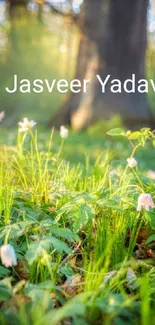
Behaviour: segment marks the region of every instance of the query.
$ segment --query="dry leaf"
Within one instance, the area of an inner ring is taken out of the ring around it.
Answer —
[[[80,289],[82,280],[82,276],[79,274],[75,274],[77,275],[73,275],[70,279],[71,280],[66,280],[64,284],[61,286],[65,293],[67,293],[67,294],[72,296],[78,293],[79,289]]]

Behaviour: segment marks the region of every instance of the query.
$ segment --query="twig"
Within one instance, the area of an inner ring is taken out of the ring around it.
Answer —
[[[81,245],[81,240],[78,245],[65,259],[60,263],[58,271],[60,270],[61,266],[65,264],[79,249]]]
[[[75,21],[77,20],[78,16],[79,15],[72,13],[74,12],[69,11],[71,12],[66,13],[62,11],[57,8],[52,4],[47,1],[45,1],[45,4],[49,6],[51,10],[57,14],[58,14],[65,17],[71,18]]]

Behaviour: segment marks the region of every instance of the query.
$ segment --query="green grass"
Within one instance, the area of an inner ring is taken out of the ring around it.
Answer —
[[[67,139],[61,140],[59,132],[45,133],[32,130],[24,137],[20,134],[17,138],[17,131],[7,133],[1,132],[0,165],[0,246],[7,242],[13,245],[18,259],[18,265],[12,268],[6,268],[0,263],[0,323],[8,325],[18,324],[22,325],[51,325],[62,324],[85,325],[104,324],[109,325],[140,324],[145,325],[155,322],[154,312],[155,302],[155,261],[153,256],[154,241],[155,215],[154,210],[137,212],[137,198],[142,192],[150,193],[155,201],[155,190],[154,181],[147,178],[147,170],[153,169],[154,147],[154,133],[144,129],[139,133],[126,134],[118,129],[120,122],[116,119],[106,125],[101,123],[80,134],[70,131]],[[138,166],[133,169],[126,167],[126,161],[133,153],[138,162]],[[142,229],[146,229],[146,236],[140,241],[138,234]],[[107,135],[107,131],[114,127],[112,135]],[[153,235],[147,248],[145,242]],[[129,271],[132,275],[132,279],[128,276]],[[114,168],[116,173],[110,173]]]

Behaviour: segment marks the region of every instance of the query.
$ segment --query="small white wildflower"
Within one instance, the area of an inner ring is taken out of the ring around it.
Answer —
[[[131,158],[129,158],[127,159],[128,167],[133,168],[137,166],[137,162],[135,158],[133,157]]]
[[[60,128],[60,135],[62,139],[66,139],[68,136],[69,131],[68,130],[65,126],[62,125]]]
[[[6,245],[1,246],[0,250],[0,254],[2,263],[6,268],[10,267],[18,265],[17,264],[17,260],[16,256],[15,251],[12,245],[8,244]]]
[[[138,286],[137,282],[136,284],[137,277],[132,269],[129,267],[127,273],[127,278],[126,276],[127,282],[127,288],[131,290],[131,291],[135,290]]]
[[[149,170],[147,173],[147,177],[152,180],[155,180],[155,171]]]
[[[19,132],[23,133],[21,132],[27,132],[36,125],[36,122],[32,120],[28,120],[28,118],[24,118],[23,121],[18,123],[19,127],[20,125]]]
[[[112,169],[109,174],[111,175],[109,176],[117,176],[118,174],[118,173],[116,169]]]
[[[155,208],[155,206],[151,195],[149,194],[143,194],[145,193],[141,194],[138,198],[138,202],[137,211],[141,211],[143,208],[147,211],[151,210],[149,209],[151,208]]]
[[[6,112],[2,111],[0,113],[0,122],[4,119],[5,115],[5,113]]]

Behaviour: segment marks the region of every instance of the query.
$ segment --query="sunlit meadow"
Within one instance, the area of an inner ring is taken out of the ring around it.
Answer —
[[[107,124],[101,123],[80,134],[72,132],[62,125],[60,132],[53,130],[48,135],[37,131],[37,123],[26,118],[19,122],[17,131],[1,134],[0,159],[0,277],[0,324],[15,325],[53,325],[60,324],[89,325],[104,324],[108,325],[137,324],[147,325],[155,323],[154,309],[155,305],[155,204],[155,174],[154,159],[155,133],[146,128],[135,132],[126,131],[120,128],[120,123],[117,118]],[[5,117],[1,111],[1,126]]]

